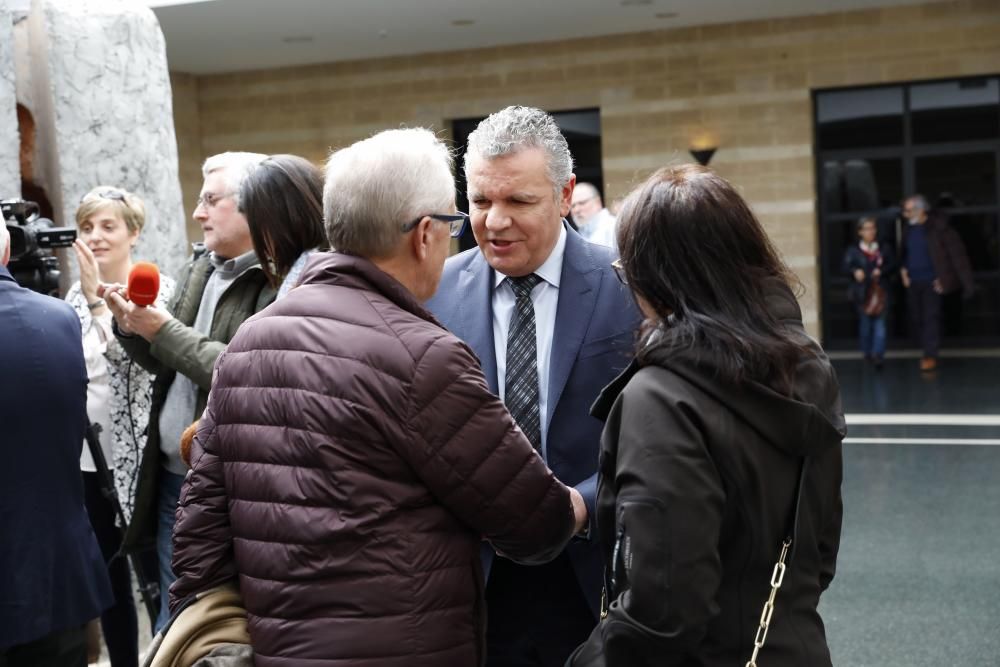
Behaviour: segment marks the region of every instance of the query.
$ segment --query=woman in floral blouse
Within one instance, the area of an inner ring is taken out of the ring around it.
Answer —
[[[131,254],[145,221],[144,204],[137,196],[118,188],[101,186],[85,194],[75,214],[79,235],[73,246],[79,265],[80,279],[71,286],[65,298],[80,318],[89,381],[87,407],[90,422],[100,425],[99,439],[104,457],[113,474],[115,488],[126,519],[130,519],[134,498],[134,488],[149,415],[151,376],[124,353],[111,331],[112,314],[97,292],[99,283],[126,283],[132,264]],[[93,459],[84,444],[81,459],[88,513],[109,568],[116,604],[102,615],[101,622],[112,666],[136,665],[138,661],[137,622],[127,561],[121,556],[114,558],[120,548],[120,534],[111,504],[100,492],[101,486]],[[163,307],[175,288],[173,280],[163,275],[156,305]]]

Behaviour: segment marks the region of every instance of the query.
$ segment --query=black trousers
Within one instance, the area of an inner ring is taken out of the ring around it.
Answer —
[[[116,525],[113,507],[108,499],[101,494],[97,472],[83,472],[86,506],[94,532],[106,563],[114,597],[114,604],[101,615],[101,626],[112,667],[136,667],[138,663],[138,626],[128,561],[124,554],[116,555],[121,545],[121,531]]]
[[[0,667],[87,667],[87,650],[85,626],[58,631],[34,641],[0,650]]]
[[[564,553],[552,562],[539,566],[521,566],[498,556],[494,561],[486,591],[487,605],[487,667],[562,667],[573,650],[586,640],[597,623],[584,597],[568,557]]]
[[[907,295],[907,304],[912,334],[915,341],[922,348],[924,356],[934,358],[938,356],[941,335],[942,301],[942,296],[933,290],[933,282],[911,282]]]

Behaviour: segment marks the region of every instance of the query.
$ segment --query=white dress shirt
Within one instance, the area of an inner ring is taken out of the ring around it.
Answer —
[[[567,235],[565,228],[561,226],[560,236],[548,258],[534,273],[542,279],[533,289],[531,295],[535,313],[537,367],[539,386],[539,407],[542,456],[546,455],[548,416],[547,409],[550,361],[558,302],[560,280]],[[504,274],[496,272],[492,297],[493,327],[497,372],[498,388],[501,399],[505,398],[507,340],[511,317],[515,308],[515,296]]]

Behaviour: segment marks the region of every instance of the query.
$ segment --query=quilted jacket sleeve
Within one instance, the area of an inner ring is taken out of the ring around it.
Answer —
[[[403,453],[434,495],[466,524],[489,540],[498,551],[520,562],[544,562],[557,556],[571,537],[574,523],[569,491],[552,474],[513,421],[500,399],[489,391],[476,358],[466,346],[451,336],[442,337],[432,344],[416,365],[405,422],[409,428]]]
[[[214,451],[216,440],[216,426],[211,403],[201,417],[191,451],[191,467],[183,485],[176,514],[176,522],[173,537],[173,552],[172,567],[178,578],[170,588],[170,606],[173,611],[186,597],[216,586],[236,576],[232,547],[232,540],[222,463]]]

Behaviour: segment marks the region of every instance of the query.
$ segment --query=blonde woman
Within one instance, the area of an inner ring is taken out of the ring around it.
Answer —
[[[84,195],[76,212],[78,235],[73,247],[79,265],[80,279],[71,286],[65,298],[80,318],[89,381],[87,403],[88,419],[102,428],[99,437],[105,460],[113,472],[115,488],[127,521],[131,514],[139,456],[145,441],[144,431],[149,417],[151,376],[137,364],[132,363],[111,332],[112,314],[98,294],[99,283],[126,283],[132,264],[132,253],[145,222],[145,211],[142,199],[120,188],[101,186]],[[113,558],[120,548],[120,535],[110,503],[101,494],[100,482],[90,451],[84,446],[81,458],[87,509],[109,570],[116,603],[102,615],[101,622],[112,666],[136,665],[138,661],[136,616],[127,564],[123,557]],[[174,280],[163,276],[157,303],[162,307],[173,292]]]

